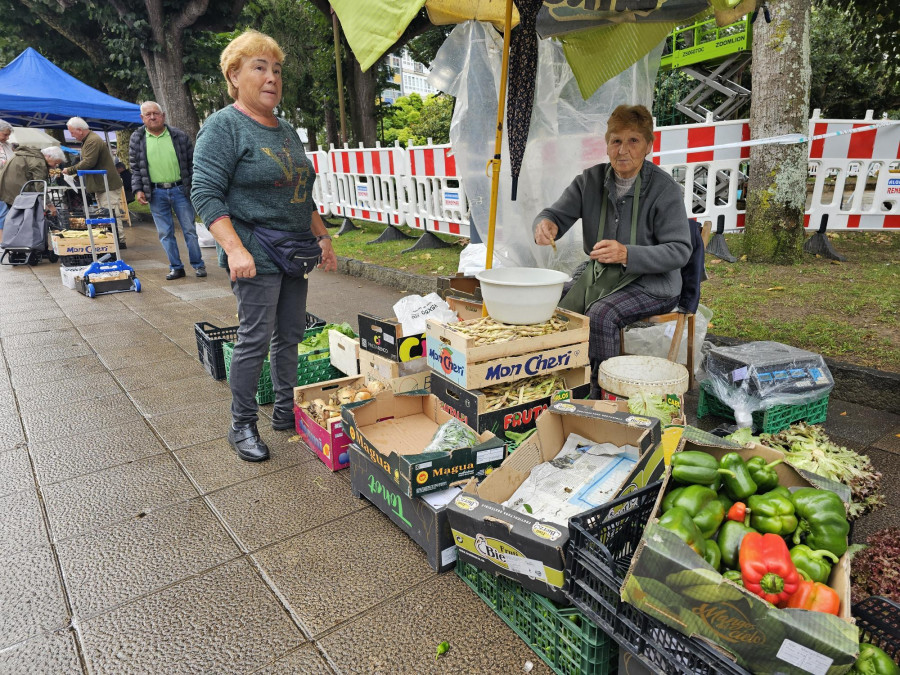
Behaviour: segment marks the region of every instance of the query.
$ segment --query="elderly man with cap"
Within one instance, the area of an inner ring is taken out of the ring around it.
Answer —
[[[80,170],[105,170],[109,189],[107,193],[102,175],[89,175],[81,177],[86,190],[93,193],[100,208],[105,209],[109,207],[114,211],[111,215],[116,221],[116,230],[120,246],[125,249],[125,237],[119,216],[120,193],[123,183],[115,166],[115,162],[102,138],[90,129],[87,123],[81,117],[71,117],[67,123],[68,132],[81,144],[81,161],[63,170],[67,174],[75,174]]]

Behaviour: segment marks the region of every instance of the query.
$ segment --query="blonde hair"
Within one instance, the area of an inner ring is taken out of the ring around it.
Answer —
[[[238,90],[229,78],[229,74],[240,69],[245,59],[262,54],[274,56],[276,61],[284,62],[284,52],[273,38],[255,30],[247,30],[229,43],[222,52],[220,58],[220,68],[226,80],[229,95],[236,100],[238,95]]]
[[[632,129],[643,135],[647,142],[652,143],[654,139],[653,130],[653,120],[652,115],[648,109],[642,105],[631,106],[625,105],[618,105],[609,117],[605,138],[608,143],[611,134],[620,132],[626,129]]]

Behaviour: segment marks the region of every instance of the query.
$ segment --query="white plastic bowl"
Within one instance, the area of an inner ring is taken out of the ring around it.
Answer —
[[[572,279],[566,273],[540,268],[496,268],[481,271],[475,276],[480,282],[482,294],[489,316],[496,321],[511,324],[527,325],[545,322],[551,318],[561,298],[564,283]]]

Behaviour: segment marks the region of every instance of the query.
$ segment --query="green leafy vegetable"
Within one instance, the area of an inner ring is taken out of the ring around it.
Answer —
[[[663,396],[642,391],[632,396],[628,400],[628,406],[631,413],[655,418],[659,419],[664,426],[672,423],[673,418],[678,417],[681,411],[679,406],[671,403],[667,402]]]
[[[520,445],[536,432],[536,428],[532,428],[531,430],[524,432],[505,431],[505,434],[507,439],[513,442],[514,447],[518,447]]]
[[[848,519],[853,520],[884,505],[886,500],[880,492],[881,473],[875,470],[869,458],[845,447],[832,443],[820,426],[800,422],[774,435],[764,434],[760,437],[763,444],[784,452],[788,461],[798,468],[803,469],[841,483],[850,487],[852,496],[848,514]]]
[[[900,602],[900,567],[896,564],[900,555],[900,527],[890,527],[876,532],[868,537],[866,547],[854,555],[851,566],[851,586],[852,602],[857,603],[872,595],[881,595]]]
[[[440,655],[441,656],[450,650],[450,644],[446,641],[442,641],[437,647],[435,658],[436,661]]]
[[[475,431],[454,418],[449,420],[440,426],[435,433],[430,444],[423,451],[424,453],[443,452],[448,452],[460,448],[470,448],[479,443],[478,437]]]
[[[726,437],[726,438],[743,446],[749,443],[759,443],[759,436],[752,436],[752,429],[749,427],[746,427],[739,429]]]
[[[329,338],[328,334],[330,330],[335,330],[349,337],[353,338],[357,337],[351,326],[346,322],[341,324],[326,324],[319,332],[307,336],[298,346],[298,352],[303,353],[325,349],[329,349]]]

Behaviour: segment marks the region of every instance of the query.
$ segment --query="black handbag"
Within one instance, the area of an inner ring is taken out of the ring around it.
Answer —
[[[321,249],[316,238],[309,233],[301,233],[282,231],[244,223],[251,228],[256,239],[278,268],[285,274],[291,277],[307,277],[321,261]]]

